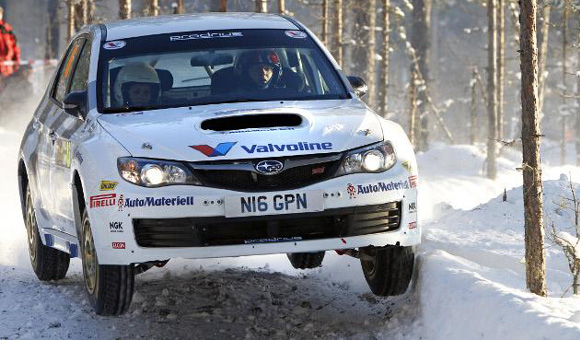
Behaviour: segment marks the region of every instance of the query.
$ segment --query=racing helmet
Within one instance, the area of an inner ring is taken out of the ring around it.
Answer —
[[[153,67],[143,62],[136,62],[128,64],[121,69],[118,74],[114,86],[114,98],[116,102],[116,105],[123,106],[145,105],[158,104],[161,93],[161,86],[158,74]],[[150,88],[150,97],[147,103],[142,102],[138,103],[131,99],[129,92],[132,86],[137,84],[146,85]]]
[[[266,65],[271,67],[273,71],[273,75],[268,82],[259,86],[262,89],[266,89],[277,82],[282,77],[282,67],[280,59],[277,53],[272,49],[268,49],[266,50],[257,50],[247,51],[240,54],[237,59],[234,67],[234,71],[237,75],[237,76],[242,78],[249,77],[249,71],[254,67]]]

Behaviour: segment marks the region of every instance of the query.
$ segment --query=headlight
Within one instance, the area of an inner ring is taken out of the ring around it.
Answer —
[[[118,169],[121,177],[130,182],[141,186],[150,187],[154,187],[170,185],[183,184],[201,185],[187,166],[178,162],[144,159],[138,158],[124,157],[118,159]]]
[[[354,173],[367,172],[382,172],[391,168],[396,162],[396,156],[391,143],[386,141],[363,148],[350,151],[346,154],[338,171],[337,176]]]

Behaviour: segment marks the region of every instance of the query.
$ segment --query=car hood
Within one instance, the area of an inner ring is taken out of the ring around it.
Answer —
[[[359,99],[348,100],[299,101],[291,102],[253,102],[166,109],[150,111],[99,115],[98,120],[102,127],[109,133],[135,157],[140,157],[189,161],[204,161],[295,156],[318,153],[331,153],[344,151],[384,140],[378,116],[371,111]]]

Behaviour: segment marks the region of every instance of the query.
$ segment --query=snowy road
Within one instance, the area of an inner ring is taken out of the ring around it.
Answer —
[[[514,170],[518,162],[517,153],[511,152],[500,159],[500,178],[494,183],[479,176],[484,157],[477,148],[465,146],[450,147],[439,145],[419,157],[422,217],[424,221],[424,243],[420,249],[420,278],[406,295],[396,299],[375,298],[367,289],[358,260],[328,252],[322,268],[309,271],[294,271],[284,255],[193,261],[173,260],[164,268],[155,268],[137,278],[134,302],[128,314],[118,318],[95,317],[85,298],[80,261],[73,260],[66,279],[57,283],[40,283],[30,268],[22,219],[18,205],[15,162],[22,124],[8,131],[0,129],[0,174],[4,180],[0,194],[0,211],[3,217],[0,229],[0,339],[90,339],[260,338],[445,339],[580,339],[580,299],[562,295],[571,281],[564,258],[554,246],[547,249],[549,298],[538,298],[526,292],[523,258],[523,227],[520,174]],[[545,167],[545,177],[554,180],[546,183],[546,217],[563,226],[569,225],[571,213],[562,206],[562,196],[566,194],[565,181],[557,180],[562,172],[580,180],[579,169]],[[508,191],[508,202],[502,203],[498,197],[505,187]]]

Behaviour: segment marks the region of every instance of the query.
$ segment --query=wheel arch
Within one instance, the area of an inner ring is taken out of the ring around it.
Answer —
[[[20,159],[18,163],[18,172],[17,170],[18,178],[18,187],[20,199],[21,210],[24,219],[26,215],[26,191],[29,185],[28,172],[24,160]]]
[[[71,189],[72,187],[72,199],[74,216],[77,235],[78,238],[81,235],[82,215],[86,207],[86,203],[84,195],[84,191],[81,177],[78,171],[74,170],[72,178]]]

